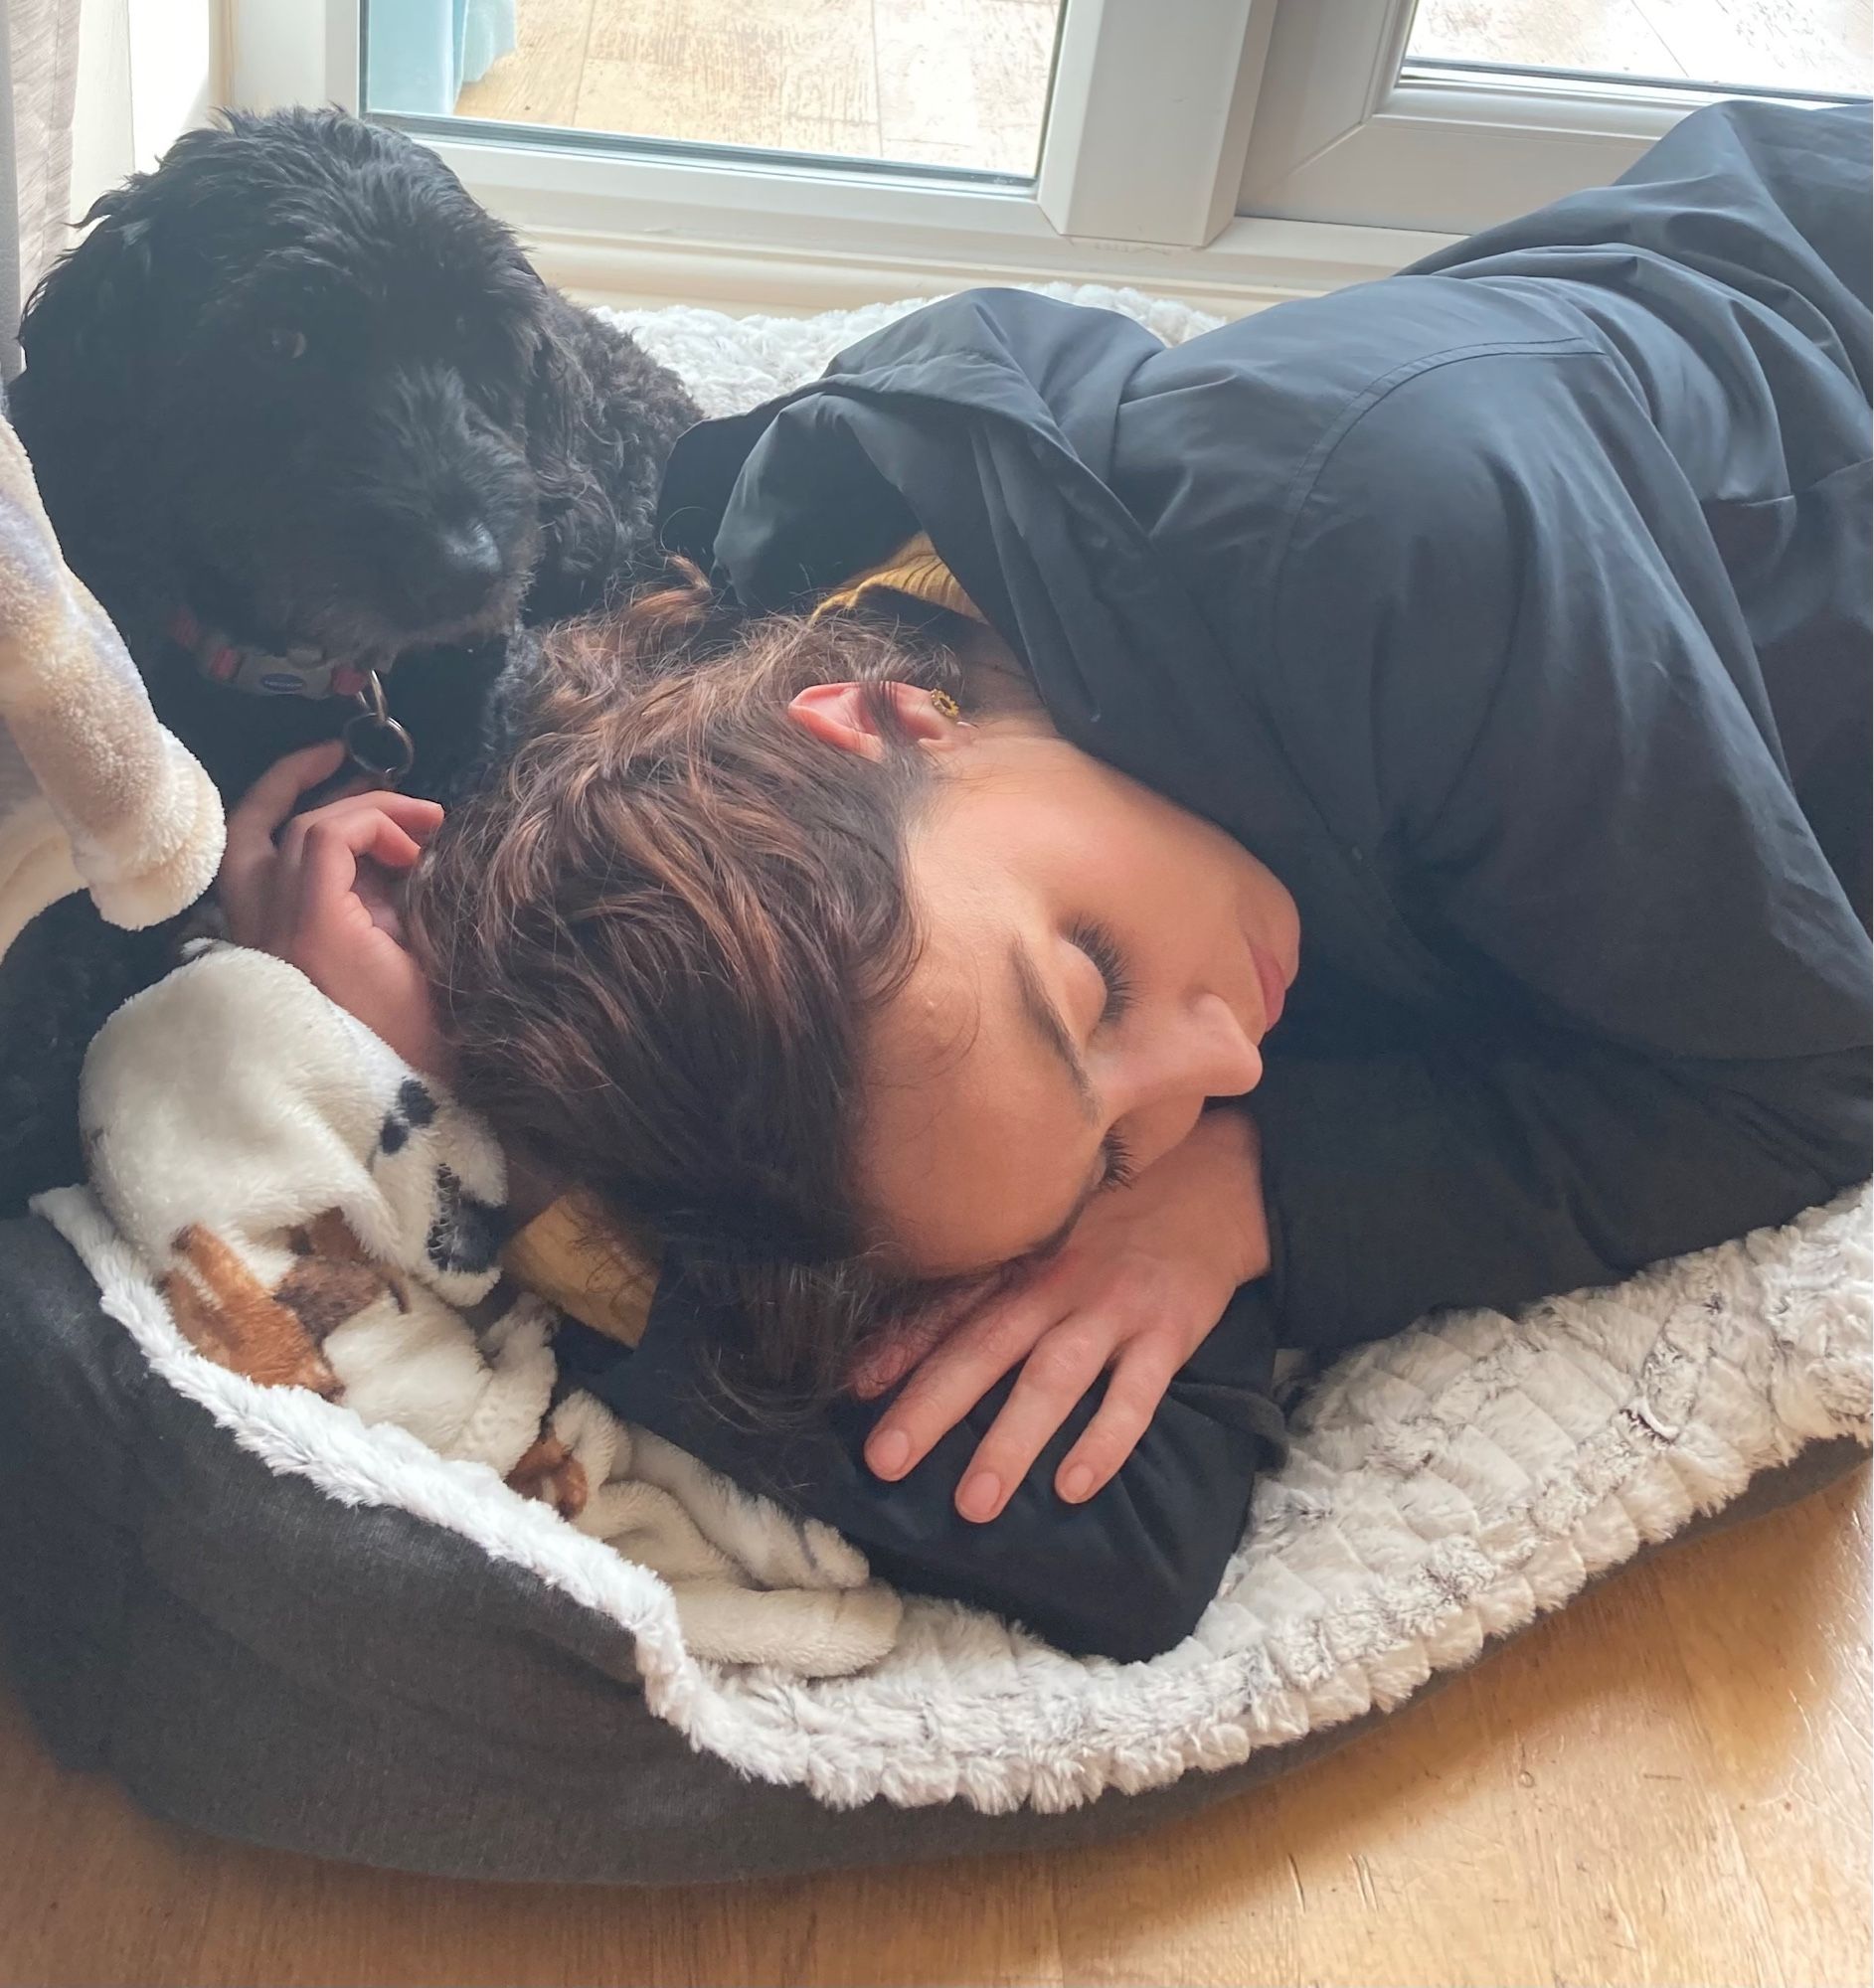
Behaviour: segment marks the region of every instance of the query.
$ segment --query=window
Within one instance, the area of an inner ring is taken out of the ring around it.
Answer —
[[[1868,0],[1420,0],[1405,53],[1408,71],[1452,70],[1562,73],[1581,81],[1628,80],[1665,85],[1848,94],[1867,88],[1872,10]]]
[[[232,0],[231,101],[330,100],[359,106],[431,142],[478,195],[519,229],[545,274],[579,291],[612,299],[805,310],[996,281],[1057,279],[1128,284],[1233,312],[1388,271],[1466,232],[1618,174],[1688,108],[1732,90],[1837,98],[1866,91],[1871,0]]]
[[[941,168],[956,173],[1030,181],[1038,164],[1062,0],[372,0],[364,51],[367,109],[596,133],[603,136]]]
[[[1679,117],[1713,96],[1738,92],[1834,97],[1866,94],[1869,78],[1869,0],[1281,0],[1239,205],[1244,212],[1301,220],[1462,232],[1512,217],[1569,191],[1617,176]]]

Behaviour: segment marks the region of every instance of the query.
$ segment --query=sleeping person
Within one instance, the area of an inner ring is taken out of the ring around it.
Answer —
[[[385,795],[341,800],[272,840],[320,754],[276,768],[232,825],[231,864],[273,873],[234,913],[236,936],[276,949],[493,1122],[527,1207],[509,1265],[596,1328],[562,1349],[568,1367],[621,1414],[856,1540],[887,1578],[1000,1609],[1071,1650],[1138,1658],[1189,1632],[1242,1534],[1255,1475],[1281,1452],[1273,1359],[1390,1334],[1437,1306],[1514,1307],[1788,1219],[1869,1173],[1869,167],[1866,111],[1722,104],[1686,119],[1627,175],[1369,286],[1270,310],[1171,349],[1117,315],[992,290],[936,303],[840,356],[818,384],[683,439],[663,491],[664,540],[691,564],[613,615],[550,637],[517,743],[487,786],[450,814]],[[400,906],[381,873],[415,867]]]

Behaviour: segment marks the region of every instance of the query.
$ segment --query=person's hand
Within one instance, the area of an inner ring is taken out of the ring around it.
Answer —
[[[1220,1319],[1237,1287],[1267,1272],[1270,1258],[1257,1131],[1246,1109],[1230,1105],[1206,1112],[1187,1140],[1125,1188],[1094,1202],[1062,1249],[933,1344],[931,1334],[889,1344],[854,1373],[852,1390],[863,1399],[876,1399],[915,1367],[912,1379],[867,1440],[866,1458],[878,1476],[901,1479],[1018,1363],[1022,1372],[961,1479],[955,1502],[960,1515],[980,1523],[998,1515],[1048,1441],[1103,1373],[1108,1374],[1106,1398],[1055,1473],[1055,1489],[1068,1502],[1085,1502],[1111,1479],[1143,1433],[1172,1379]]]
[[[302,815],[293,812],[302,795],[336,774],[344,755],[340,742],[329,742],[288,755],[263,774],[230,815],[218,891],[234,942],[271,953],[300,969],[327,997],[361,1021],[416,1068],[437,1076],[445,1075],[428,991],[416,960],[403,943],[396,880],[416,864],[444,813],[435,802],[383,790],[350,793]]]

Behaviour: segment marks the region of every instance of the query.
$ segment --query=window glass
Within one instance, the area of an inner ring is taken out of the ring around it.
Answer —
[[[1559,72],[1693,86],[1845,94],[1863,94],[1869,89],[1871,29],[1874,13],[1870,0],[1419,0],[1406,63]]]
[[[366,105],[371,111],[459,118],[658,140],[1032,179],[1037,167],[1063,0],[370,0],[366,17]]]

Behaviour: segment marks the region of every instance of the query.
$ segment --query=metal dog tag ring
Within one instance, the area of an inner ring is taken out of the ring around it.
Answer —
[[[381,678],[375,670],[368,674],[365,687],[355,695],[360,709],[346,724],[342,734],[352,764],[387,787],[396,787],[413,767],[417,751],[409,732],[389,714]]]

